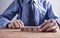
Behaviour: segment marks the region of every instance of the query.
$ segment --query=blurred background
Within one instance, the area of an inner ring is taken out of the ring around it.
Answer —
[[[6,9],[7,9],[10,4],[11,4],[13,0],[0,0],[0,14],[2,14],[5,10]],[[56,13],[60,16],[60,0],[50,0]]]

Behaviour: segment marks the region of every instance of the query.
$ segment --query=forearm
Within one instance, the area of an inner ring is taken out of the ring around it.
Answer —
[[[1,18],[0,16],[0,28],[6,28],[6,26],[10,21],[7,19],[3,17]]]

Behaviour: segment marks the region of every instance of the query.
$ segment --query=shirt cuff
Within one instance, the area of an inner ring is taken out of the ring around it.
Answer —
[[[56,19],[56,21],[60,29],[60,19]]]

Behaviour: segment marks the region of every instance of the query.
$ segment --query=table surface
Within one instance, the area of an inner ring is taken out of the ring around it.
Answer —
[[[0,38],[60,38],[60,31],[55,33],[49,32],[21,32],[20,29],[0,29]]]

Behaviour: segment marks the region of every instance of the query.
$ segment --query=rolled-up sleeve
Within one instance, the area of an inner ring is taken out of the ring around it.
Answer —
[[[18,12],[19,6],[17,0],[14,0],[10,6],[4,11],[5,12],[1,14],[0,17],[0,28],[2,28],[6,27],[6,26],[12,19]]]
[[[53,7],[49,1],[48,3],[47,7],[48,5],[47,12],[47,17],[48,19],[52,19],[56,20],[59,25],[60,28],[60,18],[55,12],[53,8]]]
[[[9,23],[11,22],[7,19],[2,17],[0,17],[0,28],[5,28],[8,23]]]

